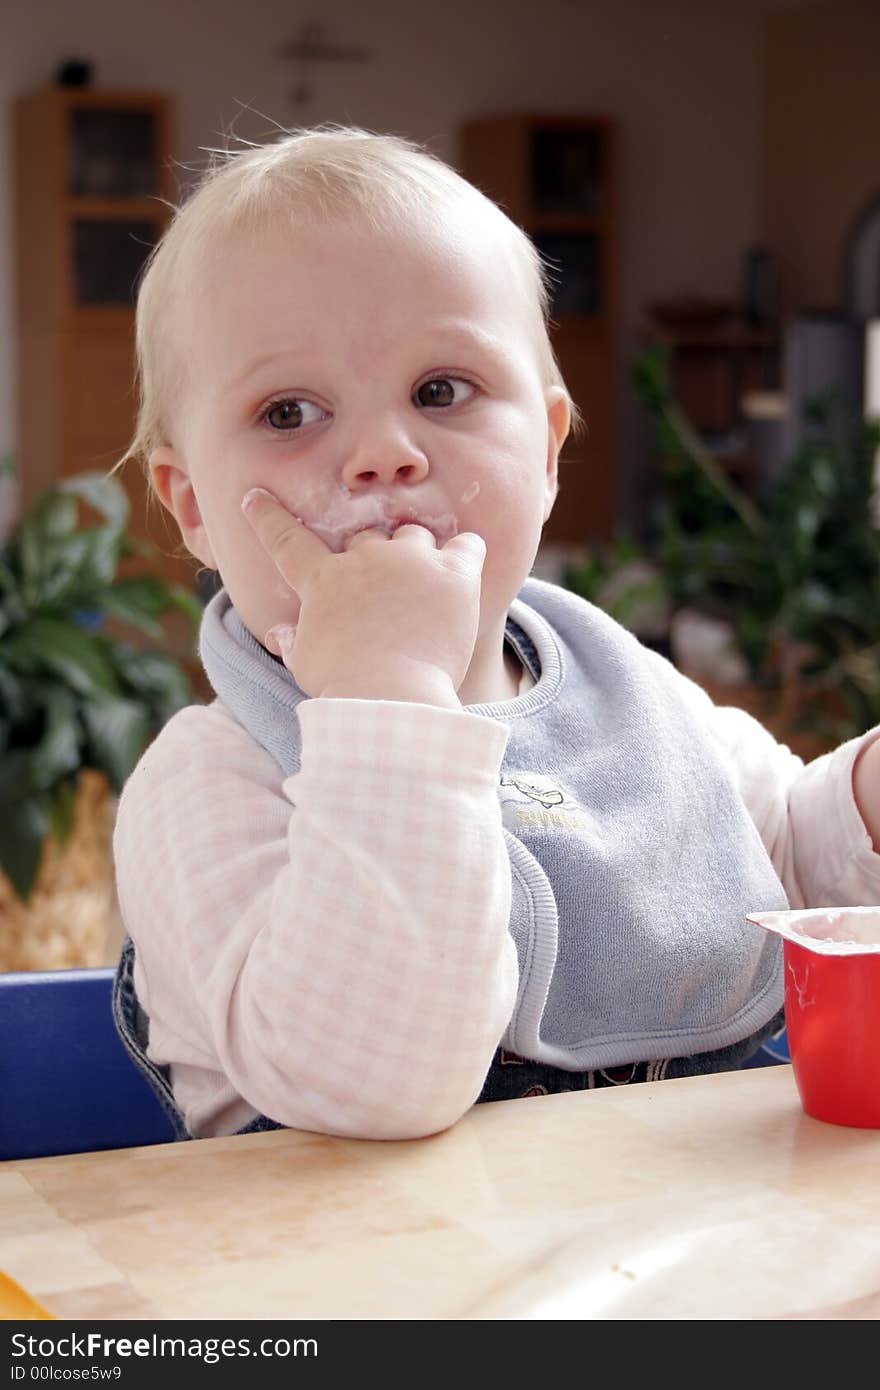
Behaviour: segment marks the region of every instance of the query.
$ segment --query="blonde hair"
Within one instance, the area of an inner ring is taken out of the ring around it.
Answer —
[[[568,397],[574,434],[583,431],[582,417],[565,384],[549,338],[551,271],[528,236],[493,202],[429,150],[404,137],[330,123],[286,131],[276,142],[208,152],[212,158],[189,197],[178,207],[163,237],[150,253],[141,276],[136,309],[136,376],[139,404],[135,436],[117,467],[134,458],[146,466],[153,449],[170,442],[173,411],[186,374],[174,341],[174,306],[190,291],[199,266],[217,247],[219,237],[242,230],[259,230],[284,213],[294,218],[363,216],[371,227],[380,230],[418,213],[441,228],[453,200],[504,231],[532,325],[542,384],[560,386]]]

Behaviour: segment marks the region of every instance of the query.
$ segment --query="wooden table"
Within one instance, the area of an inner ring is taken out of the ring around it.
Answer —
[[[827,1126],[803,1115],[789,1066],[478,1106],[448,1133],[408,1144],[348,1141],[294,1131],[0,1164],[0,1266],[61,1318],[649,1319],[674,1318],[875,1317],[880,1311],[880,1132]]]

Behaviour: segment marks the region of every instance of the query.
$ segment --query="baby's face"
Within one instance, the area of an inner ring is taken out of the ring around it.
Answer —
[[[521,293],[500,241],[452,219],[443,234],[412,230],[381,235],[355,223],[331,222],[306,229],[275,226],[225,245],[202,275],[183,329],[187,379],[176,423],[175,446],[157,450],[151,463],[158,491],[175,513],[187,546],[206,564],[217,567],[243,621],[260,642],[272,625],[296,621],[300,601],[278,574],[241,511],[242,497],[253,486],[265,487],[338,552],[366,525],[380,525],[390,533],[403,520],[430,528],[441,545],[459,531],[476,531],[487,542],[478,643],[496,632],[530,568],[555,494],[557,453],[568,426],[568,406],[560,389],[543,387]]]

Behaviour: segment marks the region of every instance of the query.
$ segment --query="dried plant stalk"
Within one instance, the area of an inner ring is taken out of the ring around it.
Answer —
[[[108,943],[118,935],[118,915],[112,857],[112,832],[117,802],[105,777],[96,770],[82,769],[78,776],[72,832],[63,850],[51,836],[45,841],[37,880],[28,902],[23,904],[0,869],[0,971],[39,971],[101,966],[108,963]]]

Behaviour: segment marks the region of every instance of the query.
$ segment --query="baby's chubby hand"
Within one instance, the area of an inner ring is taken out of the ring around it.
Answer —
[[[460,708],[456,693],[468,670],[478,633],[482,569],[486,551],[484,540],[474,533],[459,533],[439,549],[431,531],[417,524],[402,524],[390,537],[379,527],[358,532],[338,554],[265,489],[253,488],[243,497],[243,512],[280,573],[301,600],[298,626],[273,628],[269,644],[279,646],[283,660],[302,690],[314,697],[391,699]]]

